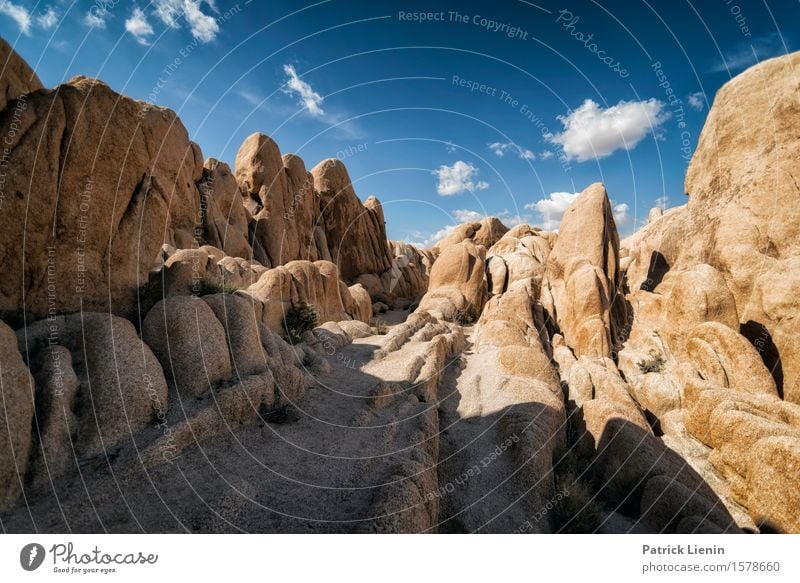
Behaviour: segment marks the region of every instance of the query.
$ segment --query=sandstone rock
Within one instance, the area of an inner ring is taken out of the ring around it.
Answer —
[[[35,445],[31,460],[32,466],[30,470],[33,483],[37,485],[49,483],[52,479],[64,473],[73,464],[72,436],[77,434],[79,428],[78,419],[74,412],[80,388],[80,381],[74,370],[70,351],[63,346],[53,345],[42,350],[33,358],[31,367],[34,372],[37,389],[36,422],[39,434],[38,444]]]
[[[353,299],[354,310],[351,314],[353,318],[362,322],[367,323],[371,321],[373,315],[372,304],[370,295],[364,287],[358,284],[348,287],[349,292]]]
[[[248,259],[254,255],[248,240],[249,217],[242,203],[242,199],[237,182],[228,165],[210,157],[204,164],[203,176],[198,185],[204,229],[204,240],[213,246],[223,251],[226,255]]]
[[[488,296],[487,285],[484,271],[485,249],[469,241],[463,241],[445,249],[435,262],[430,274],[429,290],[419,303],[418,311],[429,311],[441,314],[444,319],[452,320],[458,317],[476,321]]]
[[[22,491],[32,447],[32,424],[34,412],[34,381],[20,355],[14,332],[5,324],[0,321],[0,377],[2,389],[2,415],[0,419],[0,509],[5,509],[13,505]]]
[[[17,333],[19,346],[36,364],[53,357],[52,346],[62,346],[68,350],[72,359],[72,365],[65,361],[59,364],[61,378],[52,378],[52,382],[63,391],[62,399],[69,405],[68,395],[71,371],[79,378],[80,386],[73,402],[77,417],[74,450],[81,457],[111,452],[127,443],[127,439],[151,425],[158,411],[168,411],[167,386],[161,366],[151,351],[142,341],[130,321],[107,314],[85,312],[80,314],[50,318],[38,322]],[[72,436],[64,432],[59,435],[66,440],[49,444],[55,449],[72,449]],[[47,418],[48,412],[46,405],[41,414]],[[54,376],[44,374],[43,381]],[[46,400],[53,404],[53,394]]]
[[[777,436],[760,439],[749,453],[747,465],[747,497],[745,505],[750,509],[758,524],[770,527],[780,532],[793,533],[800,532],[800,517],[796,511],[800,502],[800,438],[794,437]]]
[[[261,346],[257,320],[251,302],[239,295],[222,293],[205,296],[202,298],[212,309],[217,319],[223,325],[230,349],[231,363],[235,377],[240,379],[245,376],[256,375],[265,371],[267,364],[265,355]]]
[[[191,247],[199,211],[199,195],[195,182],[200,179],[202,160],[199,148],[189,140],[187,132],[173,112],[119,95],[102,82],[78,76],[52,91],[31,93],[24,111],[16,113],[8,109],[0,114],[0,133],[10,137],[8,164],[16,170],[5,178],[4,191],[19,193],[7,198],[0,220],[0,269],[9,275],[0,282],[0,309],[23,309],[21,290],[25,288],[25,309],[39,315],[57,311],[94,310],[128,313],[135,299],[135,289],[146,281],[146,276],[164,241],[180,247]],[[54,288],[61,291],[53,298]]]
[[[567,343],[578,356],[610,356],[612,349],[620,342],[620,329],[626,321],[626,310],[619,291],[621,280],[619,268],[619,241],[608,198],[604,187],[597,182],[584,190],[565,212],[557,240],[547,260],[547,286],[553,299],[553,319],[557,321]]]
[[[437,244],[435,254],[437,255],[443,252],[448,248],[465,240],[471,240],[474,244],[484,246],[487,250],[496,243],[509,229],[495,217],[487,217],[479,221],[464,223],[459,225],[441,241]]]
[[[282,156],[276,143],[269,137],[259,132],[248,137],[242,144],[237,154],[235,165],[235,176],[244,199],[246,207],[253,217],[252,238],[259,241],[267,256],[270,268],[300,259],[314,261],[321,257],[314,231],[319,219],[319,202],[314,192],[313,181],[300,158],[294,155]]]
[[[0,60],[3,64],[2,74],[0,74],[0,111],[6,108],[9,102],[29,93],[43,88],[38,77],[25,61],[11,47],[4,39],[0,38]],[[14,107],[23,107],[24,100]]]
[[[158,359],[170,384],[176,387],[181,397],[188,399],[201,396],[218,382],[231,378],[231,360],[225,330],[213,311],[206,302],[193,297],[175,296],[161,301],[151,309],[144,321],[142,329],[142,338],[153,351]]]
[[[383,212],[379,201],[374,197],[369,197],[362,206],[356,195],[344,164],[336,159],[326,159],[312,169],[313,184],[320,197],[320,209],[332,260],[338,267],[342,278],[347,281],[365,273],[380,274],[391,268],[392,264],[387,241]]]
[[[756,350],[746,339],[723,324],[715,322],[707,322],[694,328],[686,343],[686,352],[703,378],[711,381],[722,387],[731,387],[754,393],[762,392],[778,396],[774,380],[764,365]]]

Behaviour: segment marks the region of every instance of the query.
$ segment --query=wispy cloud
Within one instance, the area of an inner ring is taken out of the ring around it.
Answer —
[[[737,72],[766,59],[788,52],[789,36],[774,32],[755,38],[749,42],[740,43],[725,53],[722,60],[712,67],[713,72]]]
[[[135,7],[130,17],[125,22],[125,28],[140,44],[149,45],[149,37],[153,35],[154,31],[145,14],[139,7]]]
[[[518,157],[525,160],[535,160],[536,156],[531,150],[522,147],[512,142],[495,142],[488,144],[489,149],[498,157],[503,157],[507,151],[511,151],[517,154]]]
[[[687,102],[691,108],[697,111],[701,111],[705,106],[705,97],[703,92],[696,92],[687,96]]]
[[[286,63],[283,67],[284,72],[287,76],[285,83],[284,92],[297,98],[299,102],[312,116],[322,117],[325,113],[321,106],[323,100],[322,96],[313,89],[310,84],[299,77],[294,66]]]
[[[33,19],[29,11],[26,7],[15,4],[7,0],[0,0],[0,13],[14,20],[22,33],[26,34],[30,34],[30,30],[33,22]]]
[[[111,15],[108,9],[98,5],[94,5],[84,16],[83,20],[83,24],[91,28],[105,29],[107,21]]]
[[[438,177],[437,193],[442,196],[450,196],[465,192],[474,192],[478,190],[483,190],[488,188],[489,184],[484,181],[477,180],[478,170],[473,164],[458,160],[451,166],[443,165],[433,172]]]
[[[654,132],[666,121],[670,118],[670,113],[664,110],[664,103],[656,99],[652,98],[644,101],[621,101],[612,107],[604,108],[590,99],[585,100],[581,106],[565,115],[557,117],[564,127],[564,132],[547,136],[548,141],[561,146],[568,160],[584,161],[605,158],[620,149],[632,150],[650,133]]]
[[[36,16],[36,22],[41,29],[49,30],[53,28],[58,24],[59,18],[58,14],[53,7],[49,7],[43,12]]]

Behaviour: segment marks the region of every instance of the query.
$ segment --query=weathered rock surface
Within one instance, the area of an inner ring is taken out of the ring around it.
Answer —
[[[0,510],[6,509],[14,503],[22,490],[32,446],[34,405],[34,382],[19,352],[15,334],[8,326],[0,321],[0,376],[2,392],[2,417],[0,421]]]
[[[146,281],[149,269],[164,241],[179,247],[192,247],[199,210],[199,197],[195,182],[202,177],[202,160],[199,148],[188,139],[188,134],[174,112],[120,96],[102,82],[83,77],[77,77],[51,91],[40,90],[29,95],[24,110],[5,109],[0,115],[0,133],[10,137],[8,163],[16,171],[7,175],[4,186],[7,195],[0,219],[0,269],[7,275],[0,284],[0,309],[24,309],[39,315],[63,311],[107,309],[124,314],[131,306],[137,287]]]
[[[590,186],[573,202],[564,214],[557,239],[547,259],[546,290],[552,301],[543,302],[553,321],[557,321],[567,345],[578,355],[608,357],[621,340],[620,328],[627,322],[626,310],[621,293],[621,273],[619,269],[619,240],[606,190],[600,183]]]
[[[446,248],[436,260],[431,270],[428,291],[420,302],[418,310],[431,312],[447,320],[461,319],[474,322],[480,314],[488,295],[486,278],[484,273],[485,257],[485,247],[476,245],[467,239]]]
[[[330,252],[331,261],[337,265],[343,279],[348,281],[366,273],[379,275],[392,268],[392,259],[387,242],[384,215],[379,201],[374,197],[369,197],[362,205],[355,193],[346,168],[342,162],[337,159],[326,159],[312,168],[313,184],[320,198],[320,211]]]
[[[3,65],[2,75],[0,75],[0,110],[5,109],[10,101],[15,100],[29,93],[43,88],[39,78],[26,62],[18,55],[4,39],[0,38],[0,61]],[[12,108],[18,109],[25,106],[22,100]]]

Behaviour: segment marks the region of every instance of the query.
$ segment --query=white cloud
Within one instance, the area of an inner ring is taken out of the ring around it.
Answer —
[[[761,61],[787,52],[788,39],[776,31],[763,36],[755,38],[750,42],[741,43],[726,53],[723,58],[712,70],[718,72],[736,72],[744,69]]]
[[[323,116],[325,112],[320,106],[323,99],[316,91],[314,91],[310,84],[299,78],[293,65],[286,64],[282,67],[288,78],[286,82],[286,88],[284,92],[291,95],[296,95],[303,106],[307,109],[310,114],[318,117]]]
[[[696,92],[687,96],[687,101],[690,107],[698,111],[704,110],[705,101],[704,92]]]
[[[622,227],[628,223],[630,219],[629,210],[629,205],[625,203],[615,204],[614,205],[612,201],[612,211],[613,217],[615,222],[618,227]]]
[[[36,18],[36,22],[38,26],[46,30],[51,29],[57,25],[59,20],[57,12],[51,7],[48,7],[44,13],[39,14]]]
[[[215,18],[202,12],[199,1],[184,0],[183,5],[184,15],[193,36],[201,42],[206,43],[213,41],[219,32],[219,26]],[[214,8],[213,2],[209,4]]]
[[[207,0],[156,0],[153,3],[153,12],[162,22],[171,28],[177,29],[181,27],[180,18],[184,19],[193,37],[201,42],[206,43],[213,41],[219,32],[219,25],[216,18],[203,12],[202,7],[203,3],[207,4],[213,11],[217,11],[215,2]]]
[[[85,14],[83,21],[84,25],[93,28],[105,29],[107,19],[110,15],[108,10],[102,7],[95,5]]]
[[[140,8],[135,7],[130,17],[125,22],[125,27],[126,31],[133,35],[140,44],[146,45],[150,44],[147,37],[154,35],[154,31],[145,14]]]
[[[665,195],[658,197],[655,201],[655,207],[660,208],[665,211],[668,205],[669,197],[666,195]]]
[[[487,145],[495,155],[499,157],[503,157],[507,151],[514,151],[521,159],[530,160],[535,160],[535,155],[531,150],[523,148],[512,142],[495,142]]]
[[[558,229],[562,218],[565,212],[572,202],[578,197],[580,193],[554,192],[546,199],[542,199],[534,203],[526,204],[524,208],[537,211],[541,216],[541,224],[543,229],[548,230]]]
[[[543,160],[547,160],[553,158],[555,154],[550,150],[543,150],[539,155],[539,157]]]
[[[466,209],[457,209],[452,212],[453,217],[458,221],[462,223],[471,222],[481,221],[486,215],[477,211]]]
[[[450,141],[449,141],[445,143],[446,152],[451,153],[455,153],[456,149],[455,145]]]
[[[653,132],[670,117],[669,112],[664,112],[664,103],[652,98],[647,100],[638,102],[621,101],[616,105],[605,109],[590,99],[585,100],[580,107],[566,115],[557,117],[564,127],[563,133],[548,135],[547,140],[561,146],[568,160],[576,159],[580,161],[604,158],[619,149],[632,150],[649,133]]]
[[[484,181],[477,181],[478,169],[470,163],[462,161],[457,161],[452,166],[442,165],[434,173],[438,178],[437,193],[443,196],[449,196],[461,193],[466,191],[471,192],[487,189],[490,185]]]
[[[7,16],[14,20],[22,33],[29,34],[33,19],[28,9],[22,6],[17,5],[7,0],[0,0],[0,14]]]

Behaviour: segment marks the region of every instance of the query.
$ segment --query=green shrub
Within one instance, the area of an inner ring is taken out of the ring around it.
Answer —
[[[209,295],[224,293],[231,294],[240,289],[240,288],[232,285],[219,283],[210,281],[202,280],[195,291],[194,287],[193,289],[198,297]]]
[[[300,303],[290,308],[284,318],[284,323],[285,339],[291,344],[297,344],[302,341],[302,337],[305,332],[313,330],[317,325],[317,314],[313,305],[301,301]]]
[[[556,495],[552,512],[552,525],[555,533],[575,534],[593,533],[602,525],[607,516],[607,512],[601,502],[596,499],[586,471],[586,462],[577,457],[573,450],[560,450],[554,454],[554,479]]]
[[[382,319],[374,319],[372,325],[373,329],[377,335],[385,335],[388,331],[388,326],[386,322]]]
[[[463,326],[474,324],[480,318],[480,312],[475,306],[471,305],[457,315],[456,319],[459,324]]]
[[[663,355],[655,349],[651,349],[648,353],[651,358],[640,360],[637,365],[642,373],[647,373],[654,372],[658,373],[663,372],[666,361]]]

